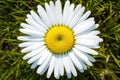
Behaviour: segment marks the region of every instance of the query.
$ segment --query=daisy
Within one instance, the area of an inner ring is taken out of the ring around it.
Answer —
[[[90,11],[84,12],[85,11],[85,7],[81,6],[80,4],[75,7],[75,5],[74,4],[70,4],[69,0],[66,1],[64,6],[62,10],[61,0],[56,0],[55,3],[51,0],[49,4],[45,2],[45,10],[42,6],[38,5],[37,8],[37,13],[36,13],[32,10],[31,9],[30,14],[27,14],[26,23],[21,23],[22,29],[21,27],[20,32],[28,35],[24,36],[19,36],[18,39],[26,42],[19,44],[19,47],[26,47],[20,51],[23,53],[27,53],[23,58],[24,60],[29,59],[27,64],[31,64],[31,68],[33,69],[37,67],[37,73],[41,75],[45,73],[46,71],[46,77],[49,79],[53,72],[55,78],[57,79],[65,74],[66,74],[68,78],[72,78],[72,75],[76,77],[77,75],[77,70],[81,72],[83,72],[87,69],[87,65],[92,66],[91,62],[95,62],[95,59],[90,55],[96,55],[99,53],[94,50],[90,48],[100,48],[99,43],[103,41],[98,35],[100,32],[94,29],[98,28],[99,24],[95,24],[94,18],[92,17],[88,18],[88,17],[91,13]]]

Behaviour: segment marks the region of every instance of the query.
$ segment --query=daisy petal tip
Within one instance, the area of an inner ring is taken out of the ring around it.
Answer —
[[[68,77],[68,79],[71,79],[71,77]]]
[[[25,23],[21,23],[20,26],[23,26],[24,24]]]
[[[21,50],[21,53],[25,53],[25,51],[23,50]]]
[[[37,69],[36,73],[39,74],[40,74]]]
[[[48,80],[50,77],[50,75],[45,76],[47,77]]]
[[[21,53],[26,53],[23,51],[21,51]]]
[[[29,59],[25,56],[21,59],[25,60]]]
[[[64,74],[61,74],[61,76],[64,76]]]
[[[20,43],[18,46],[21,47],[22,47]]]
[[[91,11],[89,9],[88,14],[91,14]]]
[[[59,78],[59,76],[55,78],[58,80]]]
[[[16,38],[19,40],[19,37]]]
[[[59,0],[55,1],[59,4],[61,4],[61,0]]]
[[[34,63],[31,61],[26,62],[29,64]]]
[[[31,66],[30,68],[33,69],[35,68]]]
[[[91,66],[93,66],[93,64],[88,65]]]
[[[94,21],[95,23],[95,18],[93,17],[91,17],[91,21]]]
[[[37,8],[41,6],[39,5],[37,5]]]
[[[25,21],[28,22],[29,20],[30,19],[26,18]]]
[[[40,75],[40,73],[39,69],[37,69],[36,73]],[[38,67],[39,67],[39,66],[38,65]]]
[[[29,68],[33,69],[35,68],[31,67]]]
[[[77,74],[75,74],[74,77],[77,77]]]
[[[24,29],[19,29],[20,32],[24,31],[22,30]]]
[[[92,62],[96,62],[95,58],[93,61],[92,59]]]
[[[56,0],[59,1],[61,0]]]
[[[69,3],[70,1],[71,0],[67,0],[65,1]]]
[[[22,58],[23,60],[27,60],[27,58]]]
[[[28,18],[32,16],[29,14],[26,15]]]
[[[100,40],[100,42],[103,42],[104,41],[101,37]]]
[[[97,31],[97,34],[100,34],[100,31]]]
[[[19,37],[17,37],[18,40],[22,40],[21,39],[20,35]]]
[[[97,52],[92,55],[98,55],[98,52]]]
[[[83,73],[84,71],[85,70],[81,69],[80,72]]]
[[[45,3],[45,6],[48,6],[48,3]]]
[[[41,6],[39,5],[37,5],[38,10]]]
[[[93,24],[94,26],[95,22],[93,19]]]
[[[49,4],[53,4],[54,6],[54,2],[51,0],[50,0]]]
[[[97,29],[99,26],[99,24],[94,25],[96,26]]]
[[[34,12],[35,11],[31,10],[30,13],[33,14]]]
[[[85,7],[83,5],[82,9],[85,10]]]

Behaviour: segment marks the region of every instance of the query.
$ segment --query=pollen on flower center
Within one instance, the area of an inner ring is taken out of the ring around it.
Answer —
[[[47,47],[53,54],[63,54],[71,50],[75,43],[75,37],[73,32],[71,28],[70,30],[70,28],[65,26],[57,25],[58,26],[53,26],[49,29],[48,30],[45,35],[45,39],[44,40]]]
[[[63,39],[62,36],[63,35],[58,35],[57,37],[58,41],[61,41]]]

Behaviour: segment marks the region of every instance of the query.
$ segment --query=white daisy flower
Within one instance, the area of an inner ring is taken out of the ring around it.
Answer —
[[[45,2],[45,10],[42,6],[38,5],[37,10],[38,14],[36,13],[32,10],[31,9],[30,14],[27,14],[26,23],[21,23],[22,29],[21,27],[20,32],[28,35],[26,36],[19,36],[18,39],[26,42],[19,44],[19,47],[26,47],[20,51],[23,53],[28,53],[23,58],[24,60],[29,59],[27,64],[32,64],[31,67],[33,69],[37,67],[37,73],[41,75],[45,73],[46,71],[47,75],[47,79],[48,77],[49,79],[53,72],[54,73],[54,77],[58,80],[60,76],[63,76],[66,72],[67,78],[71,78],[72,74],[73,76],[77,76],[77,70],[81,72],[85,72],[83,71],[87,69],[87,65],[92,66],[91,62],[95,62],[95,59],[89,55],[96,55],[99,53],[94,50],[90,48],[100,48],[99,43],[103,41],[98,35],[100,32],[94,29],[98,28],[99,24],[95,24],[94,18],[92,17],[88,18],[88,17],[91,13],[90,11],[84,12],[85,11],[85,7],[81,6],[80,4],[75,7],[75,5],[74,4],[70,4],[69,0],[66,1],[64,6],[62,10],[61,0],[56,0],[55,3],[51,0],[49,4]]]

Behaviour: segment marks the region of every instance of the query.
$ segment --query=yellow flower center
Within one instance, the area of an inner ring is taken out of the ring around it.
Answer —
[[[53,54],[63,54],[71,50],[75,43],[75,37],[73,32],[72,29],[71,29],[68,27],[60,25],[56,25],[58,26],[53,26],[46,32],[45,39],[44,40],[47,47]]]

